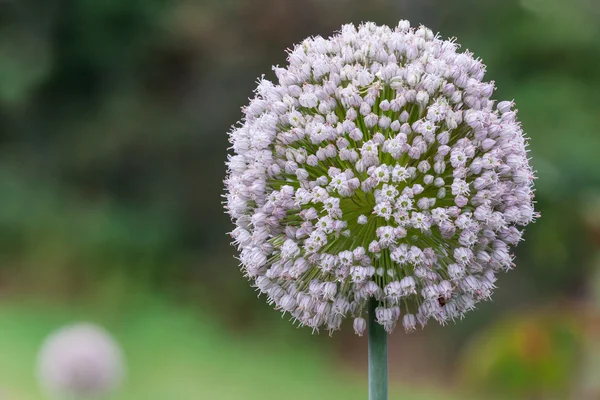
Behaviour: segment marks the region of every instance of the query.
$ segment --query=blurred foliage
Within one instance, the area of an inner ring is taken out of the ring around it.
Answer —
[[[581,329],[569,312],[533,314],[506,318],[494,324],[478,335],[467,350],[463,362],[462,378],[466,387],[471,390],[476,390],[489,395],[504,395],[511,398],[567,398],[572,389],[571,385],[579,371],[576,367],[582,345],[582,334]]]
[[[344,23],[371,20],[392,25],[402,18],[427,25],[445,37],[454,35],[463,46],[481,57],[488,67],[487,78],[497,83],[497,99],[515,99],[524,128],[531,138],[532,165],[538,170],[537,199],[542,218],[527,230],[524,243],[517,249],[516,270],[501,277],[495,301],[484,305],[457,326],[426,332],[434,337],[444,336],[445,358],[431,363],[442,375],[473,332],[496,319],[500,312],[520,310],[524,306],[589,296],[588,280],[600,235],[590,224],[598,211],[587,206],[600,190],[599,92],[600,88],[600,4],[593,0],[428,0],[417,2],[406,0],[314,0],[292,1],[266,0],[118,0],[0,0],[0,293],[6,295],[41,294],[74,300],[86,293],[147,288],[211,310],[235,329],[262,329],[264,323],[279,320],[239,275],[226,232],[231,229],[221,205],[228,130],[241,116],[240,112],[261,73],[272,79],[271,65],[285,63],[285,49],[309,35],[329,35]]]
[[[377,1],[369,6],[345,0],[292,2],[260,1],[248,2],[130,0],[120,2],[4,0],[0,6],[0,169],[13,185],[2,192],[22,207],[21,214],[4,208],[1,223],[32,242],[35,251],[11,244],[21,239],[5,234],[4,246],[13,248],[9,257],[25,268],[20,257],[53,249],[63,230],[78,240],[65,239],[64,252],[85,252],[67,273],[86,268],[137,270],[134,264],[146,264],[146,279],[168,283],[161,266],[171,256],[169,278],[193,276],[205,257],[222,259],[231,275],[236,274],[224,234],[229,228],[220,206],[228,128],[237,118],[258,74],[271,74],[269,65],[284,62],[284,49],[311,33],[329,34],[344,22],[370,19],[393,25],[401,16],[424,22],[445,36],[451,34],[488,63],[488,77],[498,82],[498,98],[515,98],[526,130],[532,138],[531,153],[539,175],[538,200],[543,219],[526,233],[527,244],[519,249],[519,264],[526,265],[516,279],[536,280],[539,292],[568,291],[582,281],[590,251],[579,215],[564,211],[576,210],[586,189],[599,187],[600,141],[595,138],[600,118],[596,98],[600,83],[600,70],[592,67],[600,61],[600,38],[594,17],[599,11],[595,2],[578,0],[576,8],[558,0],[537,0],[477,2],[466,0],[453,4],[433,0],[416,7],[404,2]],[[35,241],[26,238],[34,225],[44,225]],[[23,213],[30,206],[35,211],[25,217]],[[341,12],[328,14],[335,4]]]

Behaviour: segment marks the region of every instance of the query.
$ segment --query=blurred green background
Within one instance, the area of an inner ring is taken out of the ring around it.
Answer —
[[[35,357],[44,336],[65,323],[82,320],[103,324],[123,346],[128,364],[128,379],[114,399],[172,400],[223,399],[366,399],[366,340],[345,329],[334,337],[312,336],[309,329],[296,329],[260,299],[241,276],[226,233],[232,228],[221,207],[228,130],[239,118],[260,74],[272,77],[271,64],[285,64],[285,50],[309,35],[329,35],[344,23],[368,21],[395,26],[399,18],[425,24],[445,37],[456,36],[460,44],[482,58],[498,88],[495,99],[515,99],[525,130],[531,138],[531,162],[538,173],[537,206],[543,217],[526,231],[525,241],[517,251],[517,269],[500,278],[496,296],[455,326],[433,327],[408,336],[398,330],[390,339],[391,399],[600,399],[600,115],[600,5],[597,0],[368,0],[195,0],[0,0],[0,398],[14,400],[44,399],[34,376]]]

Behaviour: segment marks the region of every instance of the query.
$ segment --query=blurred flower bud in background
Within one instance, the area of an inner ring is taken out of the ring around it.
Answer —
[[[58,398],[97,398],[115,390],[123,379],[124,371],[124,362],[122,352],[118,345],[104,329],[89,323],[76,323],[62,328],[51,334],[45,341],[40,351],[38,361],[38,375],[40,382],[49,395]]]

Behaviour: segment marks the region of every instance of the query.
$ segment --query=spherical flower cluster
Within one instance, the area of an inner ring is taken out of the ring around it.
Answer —
[[[44,343],[39,355],[38,364],[38,374],[41,382],[51,395],[61,398],[96,398],[107,394],[118,386],[123,377],[124,369],[124,363],[122,354],[118,346],[106,331],[92,324],[81,323],[65,327],[50,335]]]
[[[243,272],[276,308],[289,315],[301,325],[338,331],[344,318],[354,318],[354,329],[360,336],[366,328],[367,300],[377,299],[376,319],[390,333],[399,321],[408,332],[432,318],[442,324],[456,319],[493,294],[496,273],[514,267],[509,247],[521,241],[521,227],[538,217],[533,207],[533,173],[527,161],[527,144],[511,101],[492,102],[493,82],[482,81],[486,67],[468,52],[459,53],[455,41],[442,40],[425,27],[414,28],[402,20],[395,29],[366,22],[360,26],[346,25],[331,38],[309,37],[289,52],[287,68],[273,67],[278,83],[260,79],[255,97],[244,110],[244,120],[229,133],[234,154],[227,159],[226,208],[236,225],[231,234],[239,250]]]

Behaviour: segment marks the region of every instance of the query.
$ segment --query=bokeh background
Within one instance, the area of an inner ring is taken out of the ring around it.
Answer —
[[[525,130],[531,138],[531,162],[538,173],[537,206],[543,217],[526,231],[525,241],[516,252],[518,269],[500,277],[494,301],[482,305],[459,324],[443,328],[433,326],[409,336],[398,330],[390,339],[391,399],[600,399],[600,55],[600,4],[595,0],[369,0],[118,0],[0,0],[0,398],[14,400],[44,399],[34,375],[36,354],[45,335],[65,323],[82,320],[103,324],[124,347],[129,375],[114,399],[140,400],[257,399],[366,399],[366,341],[346,329],[332,338],[294,327],[259,299],[240,274],[226,233],[232,228],[221,206],[228,143],[226,133],[239,118],[260,74],[272,77],[271,65],[285,63],[285,49],[313,34],[328,36],[344,23],[367,21],[395,25],[400,18],[425,24],[445,37],[455,36],[461,44],[482,58],[488,67],[487,79],[497,82],[496,99],[515,99]]]

